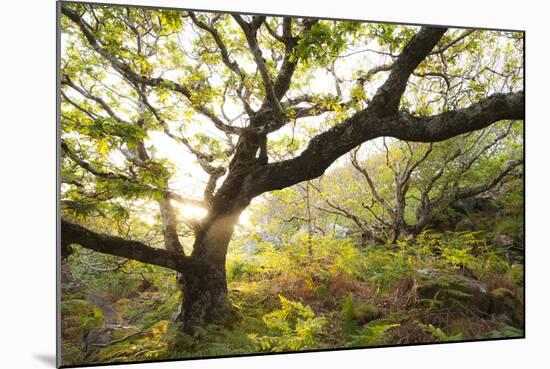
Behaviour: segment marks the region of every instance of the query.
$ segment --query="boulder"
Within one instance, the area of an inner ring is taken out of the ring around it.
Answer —
[[[522,326],[524,318],[523,311],[523,304],[510,289],[504,288],[496,288],[490,291],[487,286],[481,282],[472,278],[460,275],[451,274],[450,275],[436,269],[417,269],[416,287],[415,285],[417,299],[422,300],[437,300],[445,307],[451,309],[470,309],[486,316],[493,315],[507,316],[510,325],[517,326]]]
[[[333,229],[334,233],[333,237],[336,239],[342,239],[346,238],[349,232],[349,228],[344,226],[341,226],[337,224],[335,224]]]
[[[491,300],[487,286],[476,280],[465,276],[452,274],[446,274],[441,271],[433,269],[421,269],[416,271],[419,277],[416,282],[416,292],[418,299],[433,300],[437,300],[449,308],[454,306],[461,307],[468,306],[480,311],[485,312],[489,310]]]
[[[454,228],[455,232],[471,231],[477,229],[475,224],[471,219],[467,217],[463,217],[458,220]]]
[[[353,310],[353,317],[358,323],[365,324],[369,322],[383,317],[383,313],[381,309],[374,305],[367,303],[359,303],[354,303]]]
[[[248,240],[242,247],[241,253],[245,254],[246,255],[253,255],[258,251],[259,247],[258,242],[257,242],[254,240]]]
[[[514,244],[514,240],[510,235],[504,234],[500,234],[495,237],[494,242],[496,247],[503,248],[508,248],[513,246]]]
[[[486,196],[484,197],[472,197],[459,200],[452,204],[452,207],[454,210],[464,214],[470,214],[476,212],[494,212],[498,210],[494,204],[494,196]]]
[[[491,298],[490,313],[498,315],[504,315],[508,317],[511,324],[522,326],[523,324],[523,304],[512,291],[506,288],[497,288],[490,291]]]

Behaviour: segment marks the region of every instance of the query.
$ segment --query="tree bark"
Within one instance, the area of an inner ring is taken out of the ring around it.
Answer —
[[[395,194],[397,203],[394,211],[393,212],[393,225],[391,240],[392,243],[395,243],[402,234],[404,233],[405,229],[404,213],[405,213],[406,202],[405,197],[406,191],[403,191],[402,187],[402,183],[397,179],[395,182],[396,187]]]
[[[161,216],[165,248],[170,251],[179,253],[184,254],[183,249],[178,237],[177,230],[177,223],[178,223],[174,207],[171,205],[169,196],[165,196],[162,200],[159,201],[159,208]]]
[[[247,204],[242,207],[238,206],[234,207],[225,205],[222,210],[212,211],[205,220],[201,228],[197,231],[193,251],[190,257],[193,267],[182,269],[180,281],[183,289],[183,299],[180,319],[183,323],[184,331],[192,333],[195,326],[203,326],[210,323],[225,324],[232,315],[233,307],[229,300],[225,265],[228,246],[236,224],[242,211]],[[214,204],[212,209],[221,209]]]
[[[196,264],[193,270],[186,270],[181,273],[181,280],[183,288],[183,299],[181,312],[179,318],[183,323],[184,332],[193,332],[194,326],[202,326],[212,323],[225,324],[230,316],[233,309],[228,297],[228,292],[226,278],[226,271],[224,263],[214,263],[205,260]]]

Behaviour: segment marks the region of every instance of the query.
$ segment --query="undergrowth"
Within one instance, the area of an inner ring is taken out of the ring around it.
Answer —
[[[62,304],[63,361],[66,365],[88,362],[116,362],[248,354],[262,352],[278,352],[345,347],[363,347],[409,343],[467,340],[523,336],[522,299],[523,268],[521,264],[511,262],[504,251],[493,246],[489,236],[479,232],[439,233],[427,231],[414,238],[404,238],[392,245],[369,244],[361,248],[349,239],[311,238],[313,254],[309,254],[306,239],[298,237],[291,242],[276,244],[258,241],[255,252],[244,252],[238,242],[234,243],[227,259],[228,291],[239,317],[231,326],[211,325],[197,328],[193,335],[184,333],[180,324],[175,321],[182,298],[174,274],[160,268],[144,266],[136,262],[120,266],[115,276],[91,272],[82,266],[83,257],[88,263],[106,260],[90,260],[91,255],[77,252],[66,262],[71,275],[63,277],[82,284],[78,289],[79,293],[64,293]],[[104,302],[97,306],[97,295]]]

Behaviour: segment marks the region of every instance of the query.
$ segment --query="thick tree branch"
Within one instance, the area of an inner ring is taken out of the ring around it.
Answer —
[[[391,72],[384,84],[379,88],[370,105],[374,105],[379,109],[379,114],[384,115],[388,115],[394,113],[398,109],[401,97],[405,91],[408,79],[417,66],[421,63],[432,50],[446,31],[446,28],[422,27],[418,33],[409,41],[391,68]]]
[[[436,142],[445,140],[454,136],[486,127],[495,122],[503,120],[524,120],[524,92],[520,91],[515,93],[495,94],[468,107],[451,111],[428,117],[413,117],[402,113],[395,119],[389,120],[387,124],[382,125],[381,135],[394,137],[403,140],[419,142]]]
[[[63,245],[77,244],[85,248],[111,255],[122,257],[179,271],[183,270],[189,263],[188,259],[181,254],[161,249],[152,248],[138,241],[132,241],[119,237],[99,233],[69,221],[61,219],[61,241]]]
[[[297,59],[293,59],[293,52],[299,40],[299,36],[292,36],[292,21],[290,17],[283,18],[283,36],[285,47],[285,53],[282,65],[279,70],[273,86],[275,95],[278,100],[281,100],[289,89],[292,78],[298,64]],[[314,19],[305,19],[302,24],[303,26],[303,32],[309,31],[319,20]]]
[[[380,118],[370,114],[368,109],[358,113],[344,122],[318,135],[311,140],[307,148],[298,156],[292,159],[276,163],[269,164],[252,172],[251,176],[254,180],[254,196],[267,191],[284,188],[300,182],[320,176],[335,160],[363,142],[379,137],[388,136],[404,140],[420,142],[438,142],[468,132],[486,127],[498,121],[507,119],[520,120],[524,118],[524,92],[516,92],[505,94],[496,94],[468,107],[428,117],[418,118],[403,114],[396,114],[390,117]]]
[[[177,216],[176,211],[174,207],[171,203],[169,196],[165,195],[162,200],[158,201],[162,224],[164,240],[165,249],[173,252],[178,253],[185,254],[177,232],[178,224]]]

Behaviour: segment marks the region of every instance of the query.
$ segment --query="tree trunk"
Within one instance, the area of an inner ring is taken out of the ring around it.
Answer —
[[[162,200],[159,201],[159,208],[161,216],[165,248],[170,251],[184,254],[182,246],[180,242],[179,237],[177,231],[177,224],[178,222],[175,210],[169,199],[166,195]]]
[[[193,327],[198,326],[203,326],[210,323],[227,324],[233,309],[228,297],[225,264],[203,262],[198,264],[191,270],[181,273],[180,281],[182,282],[183,290],[183,299],[181,313],[179,318],[183,323],[184,331],[189,332],[193,332]]]
[[[228,297],[225,263],[227,250],[236,223],[242,210],[221,214],[212,213],[205,221],[204,225],[197,233],[191,256],[191,263],[182,271],[179,279],[183,288],[183,300],[180,318],[183,323],[185,332],[193,332],[193,327],[199,325],[203,326],[210,323],[224,324],[229,323],[232,316],[233,308]]]
[[[397,203],[396,208],[394,211],[394,217],[392,226],[392,230],[391,243],[395,243],[404,232],[405,228],[406,228],[404,220],[405,205],[406,206],[404,197],[402,192],[398,191]]]

